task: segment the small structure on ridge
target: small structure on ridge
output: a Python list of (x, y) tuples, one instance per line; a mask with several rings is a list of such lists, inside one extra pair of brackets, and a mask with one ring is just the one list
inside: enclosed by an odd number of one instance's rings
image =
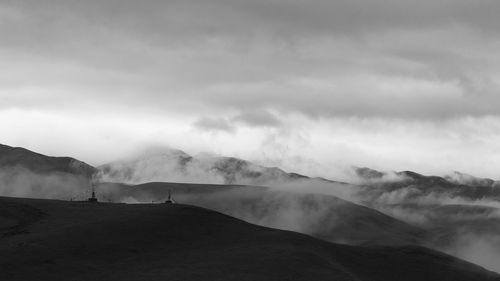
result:
[(175, 202), (173, 199), (172, 195), (171, 197), (171, 192), (169, 189), (168, 197), (166, 201), (165, 200), (165, 204), (174, 204)]
[(88, 202), (95, 203), (99, 202), (98, 201), (96, 197), (95, 190), (95, 186), (92, 182), (91, 196), (92, 197), (88, 198)]

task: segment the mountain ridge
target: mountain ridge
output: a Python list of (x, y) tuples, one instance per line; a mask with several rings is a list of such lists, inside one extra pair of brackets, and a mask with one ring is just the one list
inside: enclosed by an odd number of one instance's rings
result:
[(322, 178), (313, 178), (293, 172), (286, 172), (278, 167), (270, 167), (262, 166), (246, 160), (234, 157), (218, 156), (192, 156), (181, 150), (173, 149), (166, 149), (162, 150), (155, 150), (156, 152), (147, 151), (142, 155), (129, 159), (113, 162), (99, 166), (100, 176), (104, 181), (117, 182), (123, 182), (131, 184), (139, 184), (149, 182), (180, 182), (188, 180), (193, 183), (234, 184), (243, 184), (260, 185), (272, 182), (286, 182), (311, 179), (330, 181)]
[(13, 167), (22, 167), (34, 172), (40, 173), (59, 172), (81, 175), (91, 177), (97, 171), (94, 167), (84, 162), (71, 157), (61, 157), (49, 156), (20, 147), (13, 147), (1, 144), (0, 145), (0, 168)]

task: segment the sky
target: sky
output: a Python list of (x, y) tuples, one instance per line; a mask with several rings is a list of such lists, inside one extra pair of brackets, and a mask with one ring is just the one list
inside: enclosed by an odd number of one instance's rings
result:
[(195, 154), (203, 152), (238, 157), (308, 175), (338, 178), (351, 166), (365, 166), (383, 170), (412, 170), (426, 174), (443, 174), (456, 170), (484, 177), (500, 179), (500, 134), (500, 2), (496, 0), (410, 0), (181, 0), (98, 0), (26, 0), (20, 1), (0, 0), (0, 143), (24, 147), (50, 155), (69, 155), (95, 165), (122, 158), (152, 146), (167, 146)]

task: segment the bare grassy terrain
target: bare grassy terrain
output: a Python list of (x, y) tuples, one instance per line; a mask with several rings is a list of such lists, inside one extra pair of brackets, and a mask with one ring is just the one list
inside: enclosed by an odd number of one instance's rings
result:
[(0, 272), (3, 280), (234, 280), (362, 280), (379, 281), (431, 280), (441, 281), (500, 280), (500, 276), (450, 256), (416, 246), (402, 247), (373, 247), (350, 246), (330, 243), (297, 233), (256, 226), (213, 211), (186, 205), (144, 204), (137, 205), (117, 204), (91, 204), (87, 203), (32, 199), (0, 198)]

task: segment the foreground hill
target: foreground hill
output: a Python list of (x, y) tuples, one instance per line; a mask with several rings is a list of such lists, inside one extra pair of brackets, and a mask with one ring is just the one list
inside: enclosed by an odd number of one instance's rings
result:
[(296, 280), (399, 281), (444, 280), (465, 281), (500, 280), (500, 276), (479, 267), (444, 254), (419, 247), (364, 247), (333, 244), (300, 234), (256, 226), (216, 212), (185, 205), (155, 205), (95, 204), (73, 202), (4, 198), (0, 198), (0, 273), (3, 280), (167, 280)]

